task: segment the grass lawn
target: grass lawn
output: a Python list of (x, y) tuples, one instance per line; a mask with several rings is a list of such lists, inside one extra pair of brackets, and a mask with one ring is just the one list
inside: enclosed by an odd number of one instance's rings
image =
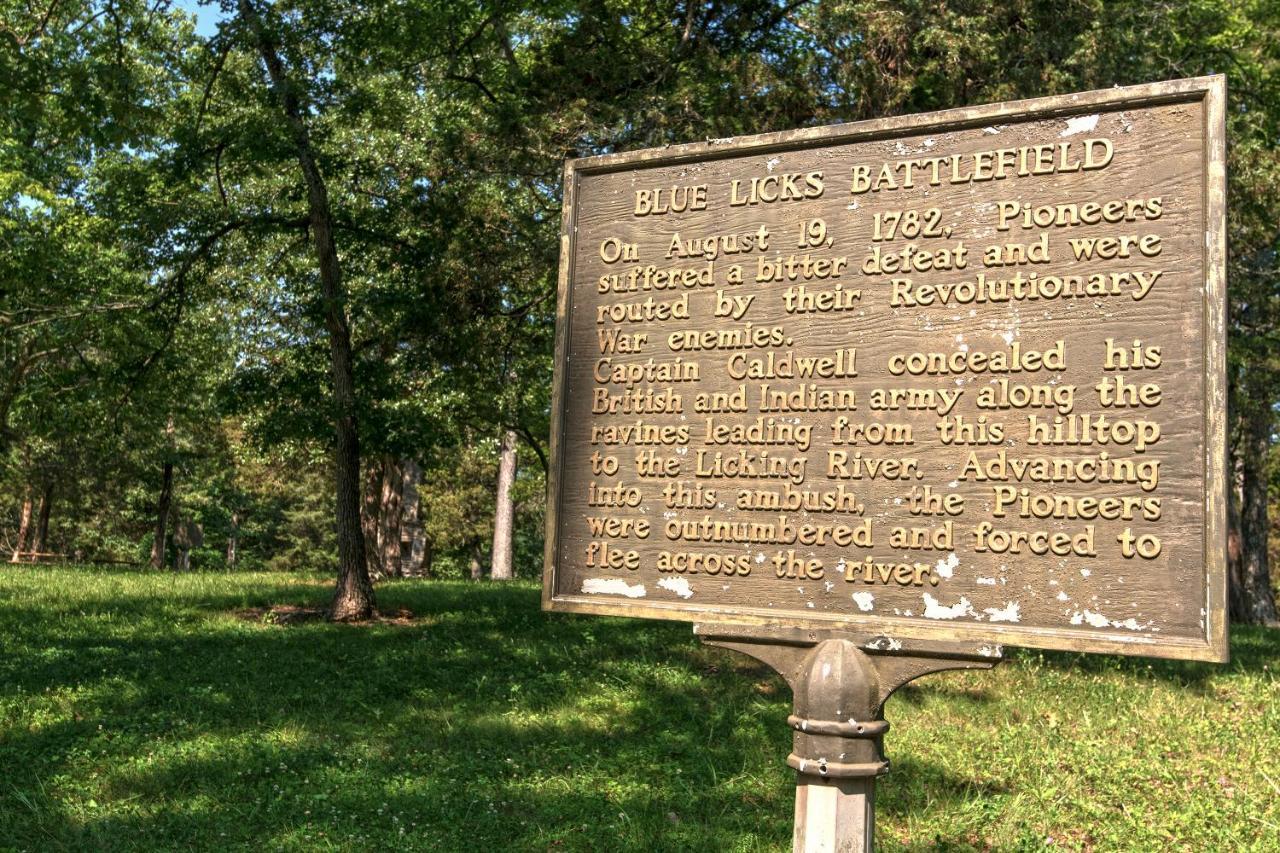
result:
[[(747, 658), (700, 646), (687, 625), (541, 614), (535, 586), (402, 581), (379, 587), (384, 613), (407, 607), (417, 618), (362, 627), (274, 623), (242, 612), (269, 604), (319, 605), (328, 598), (327, 578), (270, 574), (159, 576), (94, 568), (0, 568), (0, 850), (624, 850), (789, 851), (794, 777), (787, 768), (789, 694), (779, 680)], [(1280, 850), (1280, 632), (1238, 628), (1227, 667), (1021, 651), (992, 672), (939, 674), (919, 681), (889, 702), (887, 747), (895, 768), (878, 786), (878, 838), (882, 849)]]

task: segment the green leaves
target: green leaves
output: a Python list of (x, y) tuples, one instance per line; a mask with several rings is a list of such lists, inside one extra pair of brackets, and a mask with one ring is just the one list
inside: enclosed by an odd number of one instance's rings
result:
[[(564, 157), (1213, 72), (1229, 75), (1233, 402), (1242, 410), (1274, 401), (1280, 246), (1280, 18), (1266, 0), (1185, 0), (1171, 4), (922, 2), (738, 0), (502, 3), (443, 0), (290, 0), (255, 6), (287, 66), (328, 191), (352, 331), (359, 427), (367, 451), (468, 465), (456, 455), (512, 426), (535, 459), (546, 452), (561, 170)], [(14, 495), (23, 467), (79, 444), (100, 482), (120, 478), (119, 494), (147, 482), (171, 416), (188, 445), (212, 444), (209, 427), (234, 414), (254, 446), (313, 452), (329, 442), (329, 370), (306, 199), (293, 145), (251, 36), (227, 2), (213, 38), (200, 38), (183, 12), (141, 1), (0, 2), (0, 257), (0, 448)], [(457, 497), (483, 524), (486, 512), (468, 484)], [(530, 524), (538, 511), (536, 474), (530, 481)]]

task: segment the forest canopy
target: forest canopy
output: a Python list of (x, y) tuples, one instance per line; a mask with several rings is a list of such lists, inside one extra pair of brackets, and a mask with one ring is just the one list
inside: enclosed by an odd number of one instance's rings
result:
[[(1230, 544), (1233, 619), (1274, 623), (1273, 545), (1280, 255), (1280, 7), (1267, 0), (944, 4), (858, 0), (594, 0), (590, 2), (377, 2), (229, 0), (196, 9), (161, 0), (0, 0), (0, 522), (0, 546), (14, 560), (104, 561), (159, 568), (321, 570), (337, 577), (333, 618), (364, 618), (377, 604), (372, 582), (391, 575), (530, 577), (541, 571), (562, 163), (572, 157), (1212, 73), (1226, 74), (1229, 88)], [(930, 175), (925, 167), (865, 178), (868, 193)], [(730, 247), (683, 245), (671, 255), (709, 257)]]

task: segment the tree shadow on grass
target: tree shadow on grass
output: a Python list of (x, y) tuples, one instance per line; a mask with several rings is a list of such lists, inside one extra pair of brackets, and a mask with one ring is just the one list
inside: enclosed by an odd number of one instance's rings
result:
[(922, 802), (935, 803), (931, 808), (944, 807), (948, 804), (987, 800), (1010, 793), (1006, 786), (952, 773), (936, 765), (894, 753), (892, 757), (892, 771), (877, 784), (877, 811), (883, 816), (907, 817), (923, 812)]
[(977, 708), (988, 705), (994, 701), (991, 691), (987, 688), (959, 682), (954, 678), (948, 679), (952, 672), (945, 671), (924, 676), (902, 687), (893, 693), (889, 703), (901, 702), (917, 708), (933, 697), (944, 698), (951, 701), (958, 701), (971, 708)]
[[(0, 845), (22, 850), (257, 849), (265, 847), (362, 849), (775, 850), (788, 846), (794, 778), (782, 761), (789, 748), (790, 695), (777, 677), (746, 659), (700, 645), (684, 625), (541, 614), (533, 587), (427, 583), (390, 583), (379, 590), (383, 608), (409, 608), (420, 618), (413, 625), (256, 625), (224, 614), (238, 608), (279, 603), (314, 606), (328, 590), (285, 584), (256, 593), (142, 594), (86, 604), (79, 623), (70, 604), (60, 619), (35, 606), (6, 606), (0, 621), (13, 650), (2, 668), (0, 758), (8, 776), (0, 789)], [(936, 806), (976, 795), (972, 783), (906, 760), (900, 763)], [(888, 794), (883, 807), (904, 815), (913, 805)]]

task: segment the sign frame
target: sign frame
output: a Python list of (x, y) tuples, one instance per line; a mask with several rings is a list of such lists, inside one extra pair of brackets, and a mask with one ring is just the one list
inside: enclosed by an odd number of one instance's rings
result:
[[(1226, 356), (1226, 80), (1222, 74), (842, 124), (754, 135), (574, 159), (565, 162), (558, 290), (542, 605), (546, 611), (684, 621), (709, 625), (733, 625), (825, 631), (969, 644), (987, 642), (1056, 650), (1226, 662), (1229, 656), (1227, 627)], [(564, 459), (565, 405), (579, 189), (582, 177), (649, 166), (664, 166), (848, 143), (891, 140), (902, 136), (970, 129), (1004, 121), (1059, 119), (1101, 111), (1198, 102), (1203, 106), (1204, 301), (1202, 334), (1204, 343), (1204, 570), (1206, 581), (1203, 642), (1100, 631), (1096, 637), (1082, 637), (1078, 631), (989, 624), (926, 623), (906, 617), (848, 614), (781, 615), (770, 608), (605, 599), (584, 595), (556, 594)]]

